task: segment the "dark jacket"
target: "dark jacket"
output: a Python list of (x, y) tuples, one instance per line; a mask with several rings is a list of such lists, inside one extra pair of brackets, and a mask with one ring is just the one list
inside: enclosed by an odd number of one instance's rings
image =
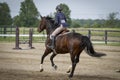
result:
[(56, 23), (59, 27), (62, 23), (63, 27), (68, 27), (67, 21), (65, 15), (61, 12), (57, 12), (55, 16), (55, 25)]

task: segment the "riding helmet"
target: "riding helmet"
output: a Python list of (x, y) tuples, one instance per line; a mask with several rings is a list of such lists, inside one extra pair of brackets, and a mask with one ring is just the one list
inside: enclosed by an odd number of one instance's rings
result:
[(62, 11), (62, 8), (59, 4), (56, 8), (57, 11)]

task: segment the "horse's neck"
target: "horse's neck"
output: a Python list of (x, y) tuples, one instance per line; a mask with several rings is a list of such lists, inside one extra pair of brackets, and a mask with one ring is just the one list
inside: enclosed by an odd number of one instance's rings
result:
[(47, 35), (53, 34), (51, 33), (57, 28), (53, 28), (56, 27), (51, 23), (49, 22), (47, 25), (46, 31)]
[(56, 29), (48, 28), (46, 30), (47, 35), (53, 34), (51, 33)]

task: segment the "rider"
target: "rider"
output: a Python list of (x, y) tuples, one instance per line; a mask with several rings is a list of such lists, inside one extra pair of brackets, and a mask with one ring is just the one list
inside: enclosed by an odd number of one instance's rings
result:
[(47, 46), (50, 47), (48, 48), (54, 49), (55, 36), (62, 31), (68, 27), (67, 21), (65, 16), (63, 12), (62, 13), (62, 9), (61, 5), (58, 5), (56, 8), (57, 14), (56, 12), (55, 19), (55, 26), (58, 25), (56, 26), (60, 26), (58, 27), (54, 30), (50, 36), (51, 42), (51, 44)]

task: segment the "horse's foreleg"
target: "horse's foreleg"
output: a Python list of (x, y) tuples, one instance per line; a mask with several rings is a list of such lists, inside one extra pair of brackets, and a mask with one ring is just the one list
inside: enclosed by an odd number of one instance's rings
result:
[(40, 66), (40, 71), (41, 73), (44, 69), (43, 68), (43, 63), (44, 59), (50, 52), (47, 50), (45, 50), (44, 54), (42, 56)]
[(56, 71), (57, 67), (54, 63), (53, 58), (57, 55), (53, 53), (50, 58), (52, 66)]

